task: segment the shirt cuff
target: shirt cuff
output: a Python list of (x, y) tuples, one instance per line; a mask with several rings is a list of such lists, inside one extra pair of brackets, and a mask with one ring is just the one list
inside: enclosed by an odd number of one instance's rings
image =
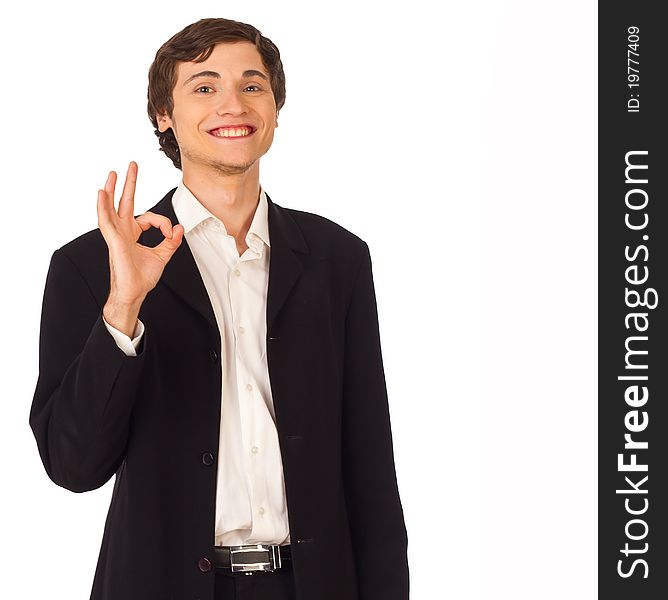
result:
[(102, 319), (107, 329), (114, 339), (118, 347), (128, 356), (137, 356), (136, 350), (140, 342), (144, 332), (144, 325), (138, 318), (132, 339), (122, 332), (110, 325), (103, 316)]

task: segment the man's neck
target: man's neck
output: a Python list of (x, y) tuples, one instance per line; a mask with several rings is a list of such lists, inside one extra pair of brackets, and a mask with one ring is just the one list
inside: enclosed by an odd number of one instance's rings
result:
[(203, 206), (224, 223), (227, 233), (235, 237), (238, 246), (245, 244), (245, 237), (248, 231), (258, 204), (260, 190), (259, 179), (259, 170), (256, 163), (252, 168), (244, 173), (227, 176), (218, 175), (213, 177), (208, 173), (204, 173), (185, 168), (183, 172), (183, 183)]

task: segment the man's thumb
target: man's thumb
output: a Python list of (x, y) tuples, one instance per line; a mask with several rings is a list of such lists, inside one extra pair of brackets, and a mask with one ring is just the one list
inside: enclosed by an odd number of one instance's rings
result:
[(156, 248), (160, 249), (162, 255), (169, 259), (178, 248), (182, 241), (184, 233), (184, 229), (182, 225), (178, 224), (172, 228), (172, 238), (165, 237)]

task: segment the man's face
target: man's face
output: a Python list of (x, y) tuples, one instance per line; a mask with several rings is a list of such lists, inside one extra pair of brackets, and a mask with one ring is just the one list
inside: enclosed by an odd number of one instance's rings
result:
[[(209, 167), (224, 175), (247, 172), (272, 145), (277, 119), (276, 106), (267, 71), (255, 46), (249, 41), (217, 44), (208, 60), (200, 63), (185, 62), (178, 64), (178, 78), (172, 94), (174, 107), (172, 116), (158, 115), (159, 131), (165, 131), (171, 127), (179, 145), (183, 172)], [(250, 126), (250, 130), (239, 131), (226, 126)]]

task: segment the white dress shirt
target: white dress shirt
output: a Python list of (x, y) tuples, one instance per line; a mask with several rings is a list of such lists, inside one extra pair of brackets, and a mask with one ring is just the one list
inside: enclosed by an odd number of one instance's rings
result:
[[(203, 280), (215, 314), (221, 337), (222, 392), (216, 499), (215, 545), (268, 544), (289, 544), (290, 540), (282, 462), (268, 372), (266, 352), (266, 298), (268, 282), (270, 244), (268, 226), (268, 206), (265, 193), (261, 186), (259, 200), (246, 238), (247, 250), (239, 257), (234, 236), (228, 235), (224, 224), (204, 207), (181, 181), (172, 198), (174, 209)], [(139, 318), (132, 339), (103, 320), (107, 328), (125, 354), (136, 357), (136, 350), (144, 332), (144, 325)]]

